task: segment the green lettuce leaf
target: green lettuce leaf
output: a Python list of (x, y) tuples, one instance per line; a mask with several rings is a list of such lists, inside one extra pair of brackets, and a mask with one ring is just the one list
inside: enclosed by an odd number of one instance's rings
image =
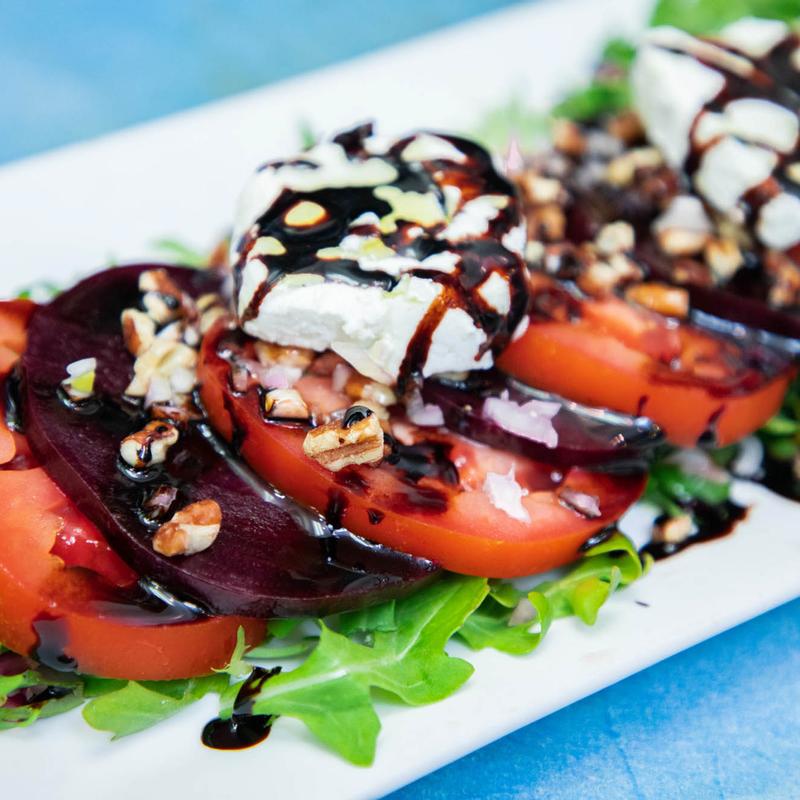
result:
[(209, 257), (208, 253), (204, 253), (197, 250), (176, 239), (165, 238), (153, 241), (153, 246), (167, 261), (185, 266), (200, 269), (207, 267), (209, 262)]
[(648, 556), (643, 561), (632, 542), (621, 534), (617, 533), (605, 541), (588, 550), (577, 566), (561, 578), (541, 583), (533, 590), (544, 596), (550, 605), (554, 619), (572, 615), (579, 617), (585, 624), (594, 625), (600, 609), (615, 590), (626, 586), (643, 576), (651, 563)]
[(696, 34), (710, 33), (737, 19), (748, 16), (776, 19), (792, 22), (800, 18), (800, 0), (660, 0), (656, 5), (650, 21), (651, 25), (672, 25)]
[[(539, 584), (527, 595), (508, 582), (492, 582), (490, 593), (478, 609), (465, 622), (458, 634), (471, 648), (477, 650), (489, 647), (508, 653), (518, 655), (529, 653), (538, 646), (546, 634), (553, 619), (573, 615), (590, 625), (596, 621), (599, 610), (613, 592), (637, 580), (644, 574), (647, 563), (643, 563), (633, 544), (621, 534), (617, 533), (605, 541), (587, 551), (583, 559), (561, 578)], [(522, 617), (521, 621), (514, 622), (518, 615)]]
[(112, 738), (116, 739), (139, 732), (167, 719), (211, 692), (221, 694), (228, 690), (230, 684), (229, 677), (223, 673), (204, 677), (172, 681), (128, 682), (124, 687), (91, 700), (83, 709), (84, 720), (93, 728), (112, 733)]
[(254, 701), (253, 712), (258, 714), (285, 715), (299, 719), (322, 741), (356, 765), (369, 765), (373, 760), (380, 723), (372, 702), (371, 689), (381, 689), (412, 705), (434, 702), (451, 694), (467, 680), (474, 669), (466, 661), (447, 655), (444, 648), (448, 640), (480, 604), (489, 590), (485, 579), (448, 575), (395, 604), (396, 630), (374, 630), (371, 646), (355, 642), (323, 624), (319, 644), (299, 668), (270, 678)]

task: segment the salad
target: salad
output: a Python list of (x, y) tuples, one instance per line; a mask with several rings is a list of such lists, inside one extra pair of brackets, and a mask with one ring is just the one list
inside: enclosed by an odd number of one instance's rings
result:
[[(321, 742), (357, 765), (372, 762), (380, 729), (373, 689), (415, 706), (445, 698), (468, 681), (473, 667), (446, 650), (450, 639), (519, 656), (534, 651), (557, 618), (574, 615), (590, 626), (611, 594), (643, 578), (655, 560), (729, 532), (747, 511), (729, 498), (731, 475), (760, 480), (789, 497), (798, 496), (800, 416), (795, 380), (800, 294), (800, 209), (796, 205), (800, 40), (785, 21), (742, 17), (706, 37), (659, 25), (646, 34), (636, 56), (624, 42), (609, 47), (591, 86), (560, 104), (547, 147), (534, 149), (515, 131), (507, 131), (503, 163), (472, 138), (426, 130), (387, 140), (365, 124), (260, 167), (243, 189), (228, 241), (207, 258), (180, 254), (178, 262), (109, 267), (41, 303), (24, 296), (0, 303), (0, 369), (3, 384), (0, 432), (0, 729), (29, 725), (78, 707), (89, 726), (119, 737), (142, 731), (211, 693), (219, 697), (219, 714), (197, 733), (210, 748), (235, 749), (262, 742), (281, 715), (299, 718)], [(621, 516), (641, 498), (659, 510), (650, 542), (638, 549), (616, 526)], [(672, 3), (663, 3), (654, 21), (665, 23)]]

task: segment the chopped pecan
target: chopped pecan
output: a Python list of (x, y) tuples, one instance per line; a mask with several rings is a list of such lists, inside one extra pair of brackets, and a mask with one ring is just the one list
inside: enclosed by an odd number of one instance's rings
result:
[(712, 238), (707, 241), (704, 250), (704, 257), (714, 276), (719, 281), (727, 281), (743, 265), (744, 259), (738, 244), (735, 240), (728, 238), (722, 239)]
[(308, 348), (284, 346), (262, 341), (256, 341), (254, 345), (256, 356), (260, 363), (265, 366), (271, 366), (275, 365), (295, 367), (305, 370), (310, 366), (315, 357), (315, 352)]
[(645, 282), (628, 287), (625, 293), (626, 299), (666, 316), (682, 318), (688, 316), (689, 304), (688, 292), (684, 288), (670, 286), (666, 284), (655, 282)]
[(294, 389), (273, 389), (265, 394), (264, 405), (266, 415), (271, 418), (282, 419), (309, 419), (309, 408), (300, 393)]
[(384, 431), (377, 416), (369, 409), (354, 405), (341, 419), (313, 429), (306, 435), (303, 446), (305, 454), (319, 463), (328, 470), (336, 472), (347, 466), (358, 464), (377, 465), (382, 460), (384, 453)]
[(127, 349), (133, 356), (139, 356), (152, 345), (155, 338), (156, 324), (148, 315), (134, 308), (124, 309), (121, 315), (123, 338)]
[(694, 531), (694, 523), (692, 517), (688, 514), (683, 513), (677, 516), (667, 518), (659, 522), (654, 526), (653, 535), (653, 541), (657, 543), (679, 544), (686, 540)]
[(618, 221), (604, 225), (599, 231), (595, 240), (595, 244), (597, 249), (602, 255), (609, 256), (615, 253), (620, 253), (629, 251), (633, 249), (635, 244), (635, 233), (633, 228), (629, 223), (622, 221)]
[(564, 119), (558, 119), (554, 121), (552, 129), (552, 138), (555, 149), (569, 156), (579, 156), (583, 154), (586, 148), (586, 140), (579, 125), (570, 120)]
[(153, 548), (156, 552), (169, 557), (195, 554), (205, 550), (213, 544), (219, 534), (222, 518), (221, 508), (215, 500), (205, 499), (190, 504), (175, 514), (172, 519), (159, 527), (152, 541)]
[(122, 441), (120, 447), (120, 455), (125, 462), (136, 469), (140, 469), (165, 462), (168, 449), (177, 442), (179, 437), (179, 431), (172, 423), (162, 420), (155, 420), (146, 424), (144, 428), (125, 437)]

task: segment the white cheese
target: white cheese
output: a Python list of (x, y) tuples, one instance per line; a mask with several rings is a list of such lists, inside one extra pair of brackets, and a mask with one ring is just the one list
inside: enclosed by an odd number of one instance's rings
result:
[(694, 57), (667, 51), (649, 44), (644, 44), (636, 59), (632, 74), (632, 84), (636, 105), (651, 139), (661, 150), (670, 165), (680, 167), (688, 154), (691, 128), (697, 116), (706, 104), (719, 94), (726, 83), (721, 73), (698, 62)]
[(729, 24), (718, 33), (715, 38), (727, 45), (753, 58), (761, 58), (766, 55), (781, 41), (789, 34), (789, 28), (783, 21), (750, 17), (746, 17)]
[(722, 112), (705, 112), (699, 117), (695, 132), (695, 140), (699, 145), (703, 145), (720, 136), (728, 134), (743, 140), (770, 147), (780, 152), (789, 153), (793, 151), (797, 144), (799, 125), (797, 115), (789, 109), (770, 101), (757, 98), (744, 98), (729, 102)]
[(511, 294), (508, 279), (498, 272), (492, 272), (489, 276), (478, 288), (477, 292), (490, 308), (502, 316), (509, 313), (511, 305)]
[(800, 242), (800, 198), (794, 195), (786, 193), (780, 193), (769, 201), (761, 208), (756, 229), (760, 240), (769, 247), (780, 250), (784, 250), (794, 246)]
[(423, 133), (414, 137), (412, 141), (402, 150), (401, 157), (404, 161), (422, 161), (443, 160), (461, 163), (466, 162), (466, 155), (450, 142), (444, 138), (431, 134)]
[[(420, 322), (443, 289), (438, 283), (414, 276), (404, 276), (392, 291), (388, 292), (376, 286), (357, 286), (341, 282), (320, 280), (295, 286), (288, 278), (301, 277), (297, 274), (280, 280), (265, 297), (260, 306), (258, 316), (242, 325), (247, 334), (279, 344), (310, 348), (319, 351), (333, 349), (362, 374), (376, 381), (391, 384), (395, 382), (410, 342)], [(481, 346), (485, 343), (485, 334), (474, 325), (470, 316), (460, 309), (450, 309), (434, 333), (423, 372), (426, 376), (444, 371), (489, 367), (493, 361), (490, 353), (476, 361)]]
[(480, 237), (488, 232), (490, 222), (498, 216), (499, 212), (507, 206), (509, 197), (502, 195), (480, 195), (464, 204), (450, 221), (446, 228), (438, 234), (437, 238), (453, 242), (457, 242)]
[(712, 224), (699, 197), (688, 195), (678, 195), (671, 200), (667, 208), (653, 223), (653, 230), (657, 232), (672, 229), (686, 230), (694, 232), (710, 234), (712, 230)]
[(714, 207), (723, 212), (732, 210), (746, 192), (758, 185), (770, 176), (777, 163), (778, 159), (774, 152), (755, 145), (746, 144), (730, 137), (726, 137), (705, 152), (701, 160), (700, 168), (695, 176), (695, 183), (699, 191)]

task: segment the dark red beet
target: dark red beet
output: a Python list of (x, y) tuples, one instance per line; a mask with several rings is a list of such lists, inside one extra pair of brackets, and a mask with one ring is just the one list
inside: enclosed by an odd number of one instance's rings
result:
[[(144, 266), (114, 268), (87, 279), (35, 313), (30, 326), (28, 348), (23, 359), (24, 425), (33, 453), (84, 514), (102, 529), (115, 548), (137, 571), (213, 612), (257, 616), (305, 614), (317, 615), (376, 602), (405, 593), (438, 572), (432, 563), (367, 542), (344, 531), (332, 532), (322, 524), (320, 537), (305, 530), (319, 519), (290, 501), (271, 502), (262, 495), (270, 490), (243, 478), (228, 459), (217, 453), (198, 428), (190, 431), (172, 449), (162, 472), (149, 483), (133, 482), (116, 468), (121, 437), (141, 427), (142, 419), (118, 401), (132, 374), (132, 359), (121, 340), (120, 311), (138, 304), (138, 277)], [(179, 487), (175, 508), (203, 498), (214, 498), (222, 508), (222, 528), (216, 541), (207, 551), (185, 558), (167, 558), (156, 553), (150, 543), (152, 532), (137, 514), (146, 492), (164, 482)], [(98, 360), (95, 390), (99, 401), (93, 413), (79, 414), (60, 401), (57, 390), (68, 363), (91, 355)], [(192, 294), (217, 290), (221, 278), (213, 273), (170, 267), (170, 275)]]
[[(558, 466), (584, 466), (616, 471), (640, 471), (646, 463), (647, 452), (665, 440), (660, 430), (651, 420), (600, 410), (584, 408), (578, 404), (524, 389), (512, 379), (495, 372), (473, 374), (471, 382), (459, 386), (429, 380), (424, 383), (422, 391), (424, 400), (441, 407), (447, 428), (484, 443)], [(521, 404), (532, 399), (558, 400), (563, 407), (552, 420), (558, 435), (558, 445), (554, 448), (505, 430), (495, 422), (482, 416), (483, 401), (488, 396), (498, 396), (505, 389), (510, 399)]]

